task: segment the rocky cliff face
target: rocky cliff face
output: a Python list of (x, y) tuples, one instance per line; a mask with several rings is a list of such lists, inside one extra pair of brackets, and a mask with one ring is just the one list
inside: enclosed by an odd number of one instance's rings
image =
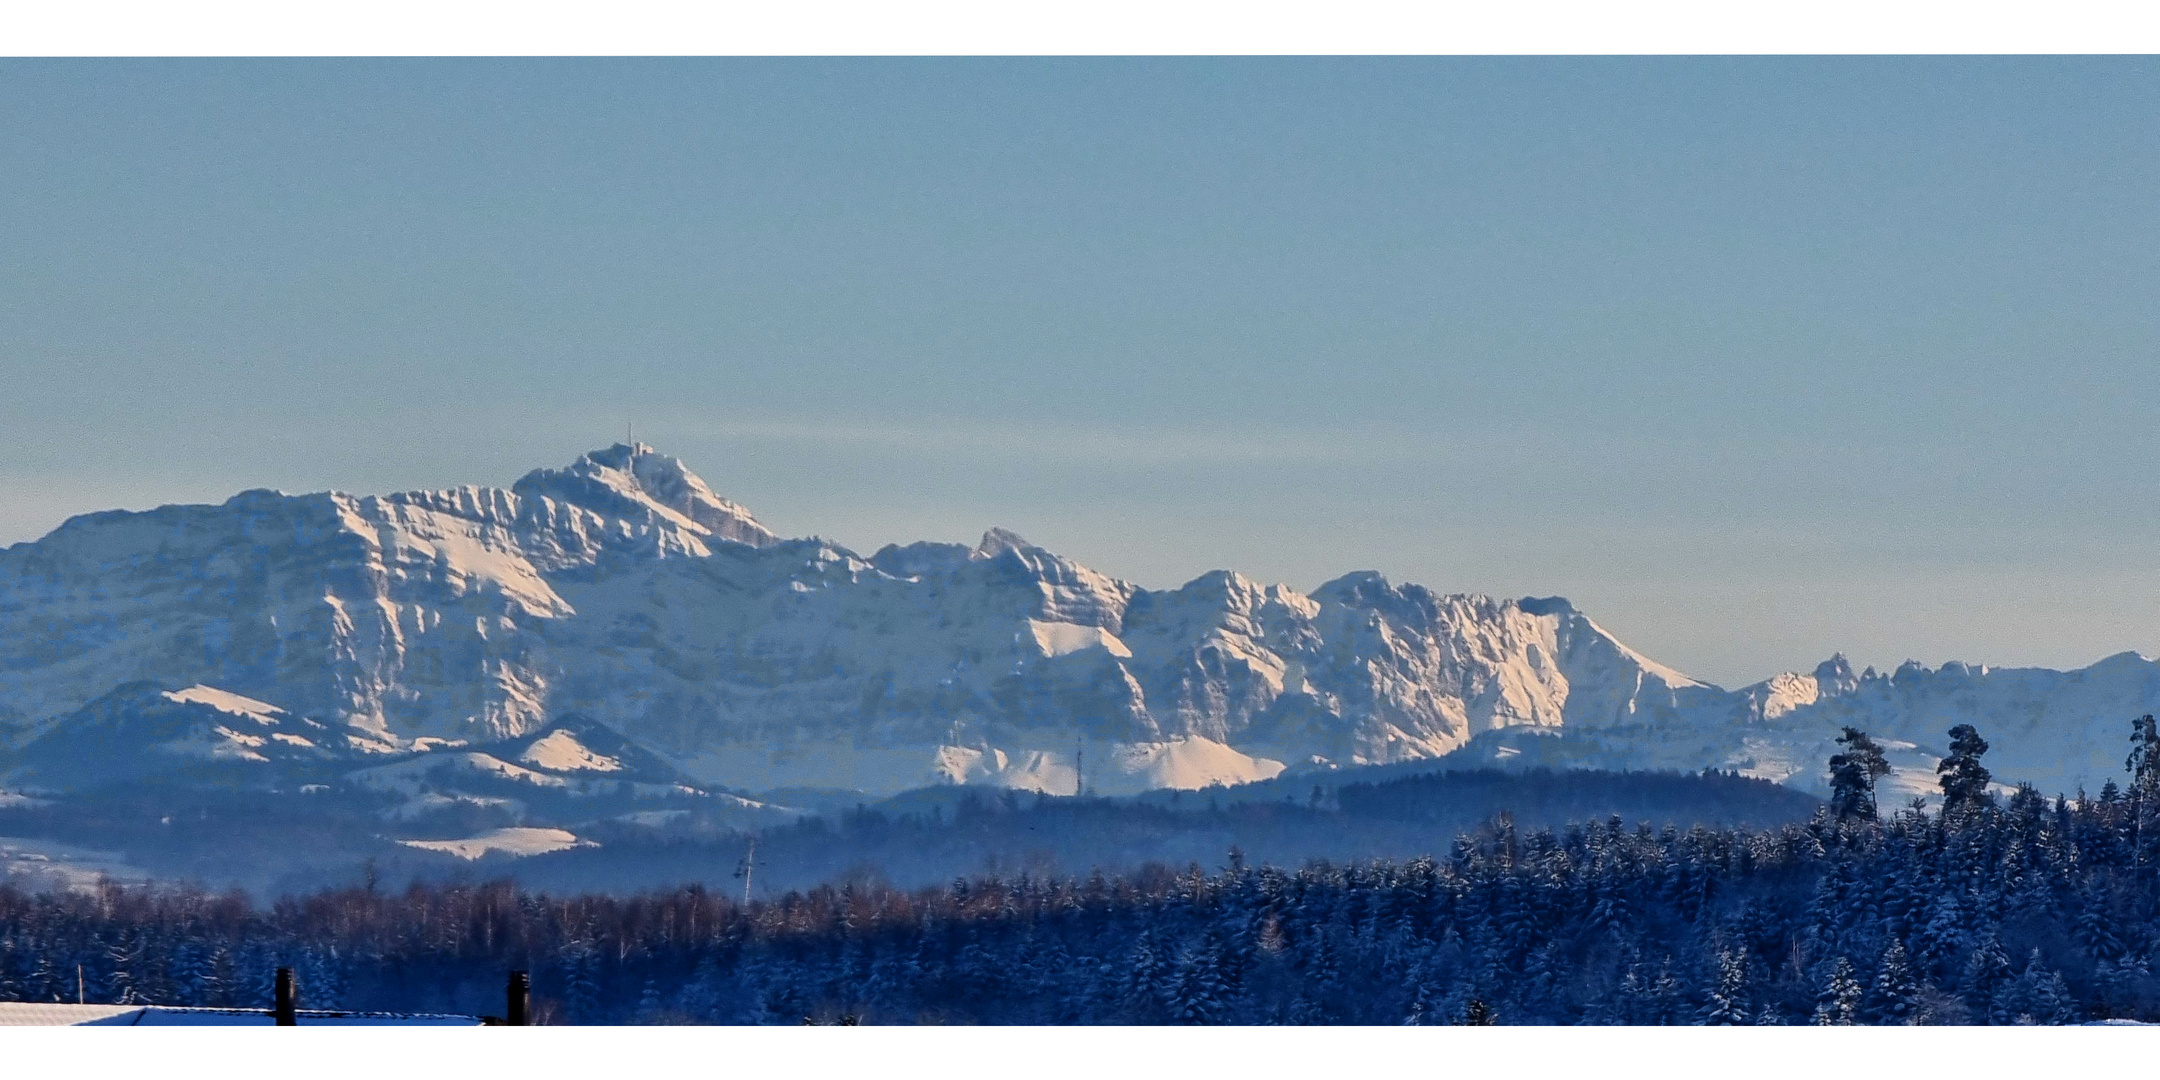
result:
[(277, 702), (282, 708), (399, 737), (500, 737), (543, 723), (557, 665), (529, 628), (573, 619), (576, 613), (550, 583), (555, 577), (601, 566), (709, 557), (714, 548), (772, 542), (770, 534), (734, 505), (717, 499), (679, 463), (639, 447), (618, 447), (584, 457), (569, 469), (534, 472), (511, 491), (476, 487), (381, 496), (245, 492), (218, 506), (170, 506), (143, 513), (113, 512), (77, 517), (42, 540), (0, 551), (0, 719), (32, 730), (124, 681), (143, 680), (178, 687), (200, 682)]
[(1993, 667), (1953, 662), (1931, 669), (1911, 661), (1886, 674), (1870, 669), (1856, 675), (1840, 656), (1824, 663), (1810, 676), (1788, 675), (1742, 692), (1759, 693), (1782, 680), (1785, 697), (1763, 693), (1762, 740), (1780, 742), (1809, 755), (1785, 765), (1803, 783), (1812, 782), (1838, 728), (1848, 725), (1913, 745), (1925, 754), (1924, 791), (1916, 789), (1911, 776), (1902, 778), (1908, 794), (1934, 794), (1933, 755), (1947, 744), (1946, 730), (1961, 722), (1975, 725), (1992, 744), (1985, 761), (2002, 781), (2031, 781), (2048, 793), (2071, 793), (2083, 786), (2095, 793), (2111, 776), (2121, 782), (2132, 717), (2160, 711), (2160, 664), (2133, 653), (2122, 653), (2074, 671)]
[[(41, 540), (0, 551), (0, 719), (50, 763), (79, 710), (123, 684), (231, 694), (299, 722), (346, 728), (362, 744), (412, 753), (519, 738), (573, 713), (610, 727), (699, 781), (755, 790), (807, 785), (891, 792), (934, 782), (989, 783), (1069, 794), (1080, 782), (1102, 793), (1260, 779), (1287, 770), (1433, 758), (1529, 732), (1562, 733), (1596, 764), (1742, 767), (1812, 784), (1819, 744), (1848, 720), (1925, 745), (1959, 719), (1978, 723), (2016, 762), (2038, 769), (2069, 745), (2082, 769), (2102, 763), (2116, 728), (2160, 686), (2143, 658), (2118, 658), (2081, 673), (1997, 673), (1967, 669), (1856, 676), (1836, 664), (1727, 693), (1636, 655), (1564, 601), (1447, 595), (1357, 572), (1305, 593), (1217, 571), (1172, 591), (1141, 590), (994, 529), (978, 545), (916, 544), (862, 556), (821, 540), (781, 540), (671, 457), (620, 444), (499, 488), (380, 495), (244, 493), (222, 504), (79, 516)], [(2067, 724), (2095, 732), (2063, 741)]]

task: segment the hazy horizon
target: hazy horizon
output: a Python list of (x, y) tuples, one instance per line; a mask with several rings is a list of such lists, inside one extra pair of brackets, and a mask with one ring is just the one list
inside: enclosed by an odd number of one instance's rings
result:
[(993, 525), (1150, 589), (1225, 568), (1304, 589), (1358, 568), (1447, 591), (1566, 596), (1631, 647), (1694, 676), (1734, 687), (1844, 651), (1857, 666), (1946, 661), (2073, 668), (2126, 649), (2157, 653), (2156, 573), (2140, 542), (2160, 521), (2147, 485), (2160, 383), (2160, 111), (2153, 59), (1447, 59), (1406, 60), (0, 61), (13, 168), (0, 171), (0, 381), (0, 544), (36, 539), (76, 512), (222, 500), (247, 487), (375, 492), (510, 481), (623, 438), (626, 421), (784, 536), (825, 535), (860, 551), (920, 539), (971, 542)]

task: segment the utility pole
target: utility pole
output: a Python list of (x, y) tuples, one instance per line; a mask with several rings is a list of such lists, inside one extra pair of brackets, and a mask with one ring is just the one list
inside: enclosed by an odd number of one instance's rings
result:
[(1075, 769), (1076, 777), (1074, 794), (1076, 798), (1083, 796), (1085, 791), (1084, 782), (1084, 743), (1076, 746), (1076, 762)]
[(745, 881), (743, 899), (743, 904), (747, 907), (751, 902), (752, 883), (754, 871), (754, 862), (757, 837), (754, 833), (750, 837), (748, 847), (742, 864), (741, 875)]

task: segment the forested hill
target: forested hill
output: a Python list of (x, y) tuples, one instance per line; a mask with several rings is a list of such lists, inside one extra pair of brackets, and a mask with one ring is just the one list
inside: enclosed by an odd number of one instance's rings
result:
[[(915, 887), (983, 873), (1058, 876), (1135, 872), (1149, 865), (1218, 867), (1233, 849), (1249, 864), (1295, 868), (1309, 861), (1408, 860), (1446, 850), (1456, 837), (1502, 815), (1525, 829), (1620, 817), (1628, 826), (1772, 825), (1805, 820), (1822, 804), (1811, 796), (1784, 786), (1724, 773), (1695, 774), (1469, 770), (1434, 773), (1370, 784), (1318, 787), (1274, 801), (1237, 800), (1236, 791), (1161, 793), (1145, 801), (1064, 798), (947, 788), (759, 833), (751, 879), (759, 897), (849, 880)], [(525, 858), (503, 868), (531, 887), (570, 891), (670, 886), (694, 881), (740, 883), (739, 867), (751, 855), (746, 835), (599, 827), (580, 830), (600, 845)]]
[(1352, 818), (1419, 822), (1464, 832), (1500, 807), (1518, 827), (1553, 827), (1618, 815), (1628, 823), (1770, 825), (1807, 818), (1820, 802), (1798, 790), (1731, 773), (1708, 771), (1699, 774), (1666, 772), (1537, 769), (1518, 772), (1483, 769), (1432, 773), (1373, 783), (1354, 783), (1335, 788), (1333, 799)]
[(2154, 798), (2104, 795), (2076, 806), (2025, 790), (2002, 807), (1987, 800), (1941, 817), (1903, 811), (1890, 820), (1816, 818), (1772, 829), (1655, 829), (1594, 822), (1553, 831), (1499, 825), (1410, 862), (1280, 869), (1247, 865), (1078, 879), (1025, 875), (977, 878), (914, 893), (869, 885), (828, 886), (747, 906), (702, 887), (619, 897), (548, 898), (501, 884), (333, 891), (253, 909), (244, 900), (168, 891), (30, 894), (0, 887), (0, 996), (39, 1001), (74, 991), (76, 964), (95, 999), (259, 1005), (274, 964), (298, 967), (304, 1005), (491, 1011), (507, 968), (533, 970), (537, 1014), (549, 1022), (886, 1023), (2056, 1023), (2158, 1016)]
[[(850, 879), (913, 887), (981, 873), (1085, 874), (1130, 872), (1149, 864), (1219, 866), (1235, 846), (1255, 865), (1299, 866), (1308, 860), (1408, 859), (1443, 850), (1454, 837), (1505, 811), (1526, 828), (1621, 816), (1629, 824), (1774, 824), (1805, 819), (1819, 803), (1794, 789), (1725, 774), (1466, 771), (1400, 778), (1368, 785), (1278, 787), (1264, 800), (1241, 788), (1174, 793), (1139, 800), (1059, 797), (948, 786), (862, 807), (826, 810), (817, 820), (759, 830), (750, 884), (758, 898)], [(564, 821), (586, 845), (542, 855), (491, 854), (475, 862), (397, 842), (398, 835), (446, 841), (525, 823), (510, 806), (445, 800), (435, 812), (385, 824), (383, 812), (402, 798), (394, 794), (318, 792), (302, 800), (245, 790), (215, 791), (143, 785), (90, 800), (67, 798), (0, 806), (0, 835), (107, 853), (143, 878), (246, 888), (267, 896), (358, 882), (368, 864), (385, 884), (504, 877), (555, 892), (623, 892), (696, 883), (739, 892), (751, 836), (725, 808), (693, 802), (691, 809), (647, 812), (635, 801), (618, 800)]]

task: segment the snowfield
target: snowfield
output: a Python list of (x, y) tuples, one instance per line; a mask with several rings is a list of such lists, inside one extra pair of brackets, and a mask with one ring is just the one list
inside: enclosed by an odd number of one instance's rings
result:
[(554, 771), (605, 772), (619, 772), (624, 768), (621, 762), (589, 750), (571, 732), (555, 731), (533, 742), (516, 760)]
[(498, 853), (516, 857), (530, 856), (565, 850), (576, 847), (594, 847), (599, 846), (560, 828), (511, 827), (489, 830), (467, 838), (452, 840), (403, 840), (398, 842), (410, 847), (446, 853), (467, 860), (477, 860), (488, 854)]
[[(1068, 794), (1081, 784), (1101, 794), (1240, 783), (1297, 770), (1429, 760), (1465, 750), (1490, 761), (1538, 757), (1519, 736), (1557, 734), (1567, 763), (1611, 767), (1726, 768), (1819, 790), (1831, 739), (1847, 723), (1911, 746), (1896, 783), (1932, 791), (1931, 763), (1952, 723), (1973, 722), (1993, 744), (1996, 773), (2068, 792), (2116, 773), (2129, 717), (2160, 708), (2160, 664), (2129, 652), (2073, 672), (1950, 665), (1855, 673), (1841, 658), (1728, 692), (1637, 654), (1563, 599), (1450, 595), (1356, 571), (1306, 592), (1217, 570), (1173, 590), (1142, 590), (993, 528), (976, 545), (919, 543), (862, 555), (822, 539), (783, 540), (676, 460), (642, 445), (615, 445), (511, 485), (372, 496), (245, 491), (221, 504), (80, 515), (38, 541), (0, 550), (0, 732), (17, 757), (0, 781), (29, 793), (203, 769), (248, 769), (314, 783), (323, 769), (418, 798), (438, 766), (542, 790), (667, 790), (685, 784), (755, 793), (789, 786), (888, 794), (928, 784), (977, 784)], [(141, 750), (103, 765), (114, 744)], [(573, 714), (587, 727), (550, 729)]]
[(150, 876), (117, 853), (93, 850), (50, 840), (0, 837), (0, 880), (15, 886), (34, 890), (57, 889), (81, 892), (94, 892), (100, 881), (108, 879), (123, 884), (142, 884), (150, 880)]

